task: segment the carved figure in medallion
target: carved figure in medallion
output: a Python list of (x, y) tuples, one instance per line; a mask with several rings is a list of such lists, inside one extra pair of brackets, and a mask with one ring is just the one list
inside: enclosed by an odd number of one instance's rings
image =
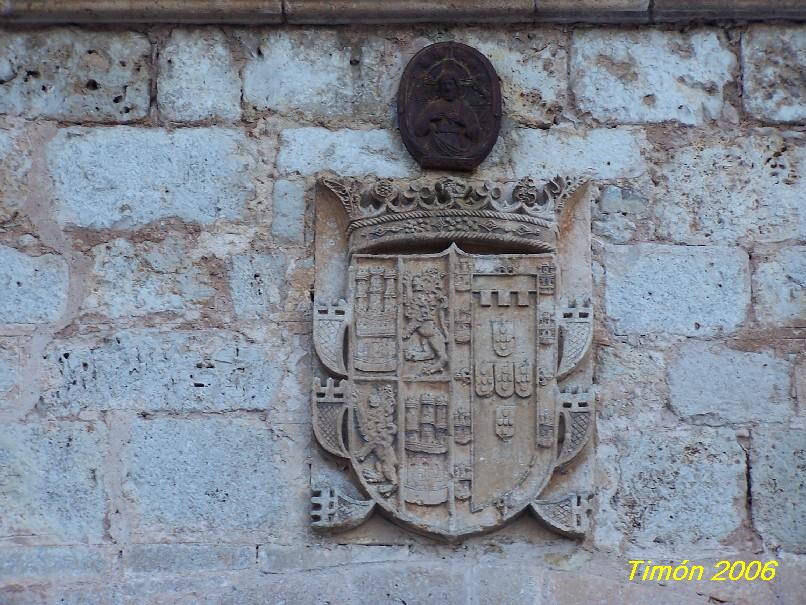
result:
[(478, 120), (462, 97), (458, 76), (449, 71), (437, 77), (437, 98), (429, 101), (416, 121), (415, 134), (419, 137), (429, 137), (433, 145), (443, 154), (449, 156), (460, 156), (467, 153), (477, 142), (480, 132)]
[(404, 143), (411, 154), (425, 168), (471, 170), (483, 161), (495, 143), (499, 132), (501, 115), (501, 95), (499, 81), (494, 69), (486, 57), (471, 47), (456, 42), (442, 42), (424, 48), (414, 56), (404, 71), (398, 94), (398, 113), (400, 129)]

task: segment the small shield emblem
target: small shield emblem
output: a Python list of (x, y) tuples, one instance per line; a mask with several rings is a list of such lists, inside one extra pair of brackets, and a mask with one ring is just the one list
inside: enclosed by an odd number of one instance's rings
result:
[(511, 439), (515, 434), (515, 406), (499, 406), (496, 410), (496, 425), (495, 429), (498, 437), (505, 441)]
[(477, 395), (481, 397), (486, 397), (491, 395), (494, 390), (493, 364), (489, 362), (481, 362), (475, 365), (475, 387)]
[(532, 366), (533, 365), (526, 360), (522, 360), (516, 367), (515, 386), (515, 391), (517, 395), (524, 398), (531, 396), (533, 389)]
[(511, 362), (500, 362), (494, 364), (495, 384), (495, 391), (501, 398), (508, 398), (512, 396), (514, 392), (514, 374), (513, 369), (515, 365)]
[(514, 350), (515, 341), (514, 330), (512, 321), (499, 319), (491, 320), (494, 351), (499, 356), (506, 357), (512, 354)]

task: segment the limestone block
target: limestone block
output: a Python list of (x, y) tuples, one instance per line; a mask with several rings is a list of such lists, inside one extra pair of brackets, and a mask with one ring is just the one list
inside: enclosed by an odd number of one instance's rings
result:
[(268, 545), (260, 545), (258, 552), (258, 563), (262, 572), (274, 574), (348, 565), (359, 565), (371, 563), (388, 563), (408, 560), (410, 556), (409, 550), (407, 546), (368, 545), (300, 546)]
[(43, 389), (40, 407), (50, 413), (59, 415), (92, 411), (123, 409), (150, 412), (164, 411), (185, 412), (217, 412), (235, 410), (259, 410), (272, 412), (272, 419), (303, 420), (309, 418), (308, 402), (311, 380), (307, 357), (309, 344), (303, 336), (289, 334), (282, 327), (273, 326), (267, 329), (266, 342), (251, 342), (241, 335), (225, 330), (163, 331), (156, 329), (126, 330), (106, 334), (71, 337), (54, 341), (44, 352)]
[(47, 149), (49, 171), (53, 181), (56, 219), (62, 224), (96, 228), (130, 228), (162, 218), (174, 216), (189, 222), (207, 224), (219, 219), (233, 219), (239, 216), (245, 203), (255, 196), (255, 186), (252, 174), (255, 169), (254, 147), (241, 129), (213, 128), (188, 128), (171, 131), (120, 126), (111, 128), (71, 128), (60, 130)]
[(11, 407), (19, 395), (23, 376), (22, 369), (24, 350), (19, 338), (11, 337), (0, 337), (0, 410), (4, 409), (6, 406)]
[(126, 572), (148, 574), (210, 572), (248, 569), (255, 566), (255, 547), (250, 545), (198, 544), (132, 544), (123, 550), (123, 566)]
[(305, 236), (306, 191), (304, 182), (297, 180), (279, 180), (274, 183), (272, 198), (272, 219), (271, 232), (275, 241), (291, 244), (305, 244)]
[(106, 509), (106, 495), (102, 486), (102, 465), (107, 454), (106, 430), (102, 424), (63, 421), (59, 423), (33, 424), (4, 423), (0, 428), (0, 483), (0, 510), (4, 510), (0, 522), (0, 539), (23, 535), (46, 541), (51, 544), (83, 542), (99, 543), (103, 538)]
[(732, 424), (746, 422), (773, 422), (785, 420), (791, 413), (790, 382), (791, 363), (763, 352), (741, 352), (716, 343), (689, 341), (681, 345), (671, 358), (669, 366), (669, 386), (671, 393), (671, 407), (679, 416), (710, 424)]
[(41, 579), (52, 579), (62, 581), (95, 576), (111, 572), (112, 553), (106, 551), (102, 548), (91, 546), (72, 545), (68, 546), (8, 546), (0, 548), (0, 592), (3, 584), (10, 580), (17, 582)]
[(209, 270), (194, 261), (190, 253), (191, 249), (187, 242), (177, 236), (169, 236), (161, 242), (147, 241), (136, 243), (120, 238), (94, 247), (91, 252), (94, 264), (88, 282), (89, 294), (83, 302), (81, 312), (87, 314), (99, 314), (109, 318), (126, 318), (159, 313), (171, 312), (193, 318), (199, 316), (196, 307), (213, 298), (216, 293)]
[(608, 605), (615, 602), (621, 605), (645, 605), (649, 603), (653, 605), (702, 605), (708, 602), (687, 587), (677, 583), (664, 586), (655, 582), (626, 582), (625, 577), (632, 567), (627, 564), (604, 573), (593, 573), (575, 570), (564, 571), (560, 570), (548, 572), (545, 585), (545, 602), (554, 605)]
[(53, 254), (46, 254), (39, 256), (29, 256), (9, 247), (0, 245), (0, 291), (4, 292), (0, 300), (0, 323), (38, 324), (57, 321), (65, 311), (66, 306), (69, 275), (67, 264), (61, 257)]
[(646, 144), (645, 136), (641, 131), (632, 129), (593, 129), (588, 131), (565, 128), (553, 128), (549, 130), (519, 128), (513, 131), (512, 162), (514, 172), (517, 177), (528, 176), (542, 181), (561, 174), (579, 176), (586, 175), (599, 179), (635, 178), (646, 172), (646, 165), (641, 153)]
[(460, 3), (429, 0), (405, 0), (392, 3), (375, 0), (360, 0), (347, 3), (324, 0), (285, 0), (285, 13), (290, 23), (381, 23), (385, 24), (397, 22), (518, 22), (531, 20), (534, 12), (534, 3), (530, 0), (464, 0)]
[(791, 429), (784, 426), (766, 426), (753, 430), (750, 461), (751, 465), (750, 471), (752, 492), (753, 522), (769, 547), (779, 546), (788, 551), (802, 554), (806, 553), (806, 460), (806, 431), (799, 429)]
[(758, 263), (753, 274), (754, 309), (757, 320), (771, 327), (792, 326), (806, 326), (806, 246), (794, 246), (762, 254), (756, 257)]
[[(601, 436), (609, 440), (615, 440), (619, 453), (617, 486), (611, 498), (598, 500), (600, 508), (614, 510), (599, 515), (615, 517), (615, 528), (626, 542), (640, 548), (657, 548), (660, 544), (666, 553), (679, 552), (685, 556), (695, 548), (723, 548), (723, 542), (743, 525), (746, 489), (745, 474), (745, 455), (732, 429), (688, 426), (671, 429), (653, 429)], [(703, 486), (718, 486), (714, 489), (703, 489)]]
[(600, 197), (597, 204), (593, 208), (593, 218), (592, 229), (594, 234), (606, 237), (611, 241), (617, 243), (627, 243), (637, 236), (643, 236), (642, 239), (650, 239), (653, 232), (652, 222), (648, 220), (651, 215), (651, 205), (649, 200), (636, 190), (611, 185), (602, 188)]
[(571, 83), (579, 109), (600, 121), (612, 123), (646, 123), (677, 121), (686, 124), (698, 124), (720, 117), (723, 105), (723, 88), (731, 81), (736, 59), (723, 36), (715, 30), (697, 30), (686, 34), (654, 30), (634, 30), (586, 29), (574, 31), (571, 58)]
[(399, 564), (392, 566), (361, 566), (354, 569), (351, 574), (350, 579), (352, 587), (361, 587), (365, 603), (422, 603), (431, 602), (449, 605), (458, 605), (470, 602), (471, 587), (467, 581), (465, 567), (445, 561), (435, 561), (427, 563)]
[(128, 32), (91, 32), (72, 29), (53, 29), (33, 32), (0, 32), (0, 112), (32, 118), (42, 117), (61, 120), (99, 122), (128, 122), (144, 118), (148, 112), (150, 100), (149, 94), (150, 44), (145, 35)]
[(528, 564), (524, 565), (516, 562), (507, 562), (503, 564), (480, 564), (469, 570), (471, 577), (470, 588), (474, 603), (481, 605), (496, 605), (505, 603), (542, 604), (545, 593), (545, 575), (544, 570), (541, 566)]
[(159, 60), (159, 74), (157, 84), (157, 101), (162, 118), (173, 121), (197, 121), (214, 119), (227, 120), (239, 120), (241, 113), (240, 101), (241, 95), (241, 84), (238, 67), (234, 62), (226, 37), (220, 30), (210, 29), (189, 30), (185, 29), (174, 29), (165, 47), (161, 49)]
[(414, 162), (405, 150), (400, 139), (396, 134), (386, 130), (370, 130), (364, 131), (345, 129), (333, 131), (319, 127), (303, 127), (283, 130), (281, 134), (281, 146), (277, 162), (278, 171), (282, 174), (298, 173), (304, 176), (311, 175), (317, 172), (329, 170), (341, 175), (356, 175), (373, 174), (379, 177), (404, 177), (415, 172)]
[(690, 244), (775, 242), (806, 237), (806, 207), (803, 203), (802, 176), (806, 170), (806, 148), (800, 135), (794, 133), (790, 139), (758, 131), (751, 131), (748, 136), (743, 136), (732, 142), (715, 142), (695, 140), (684, 140), (658, 168), (663, 184), (655, 200), (658, 223), (658, 234), (665, 239)]
[(797, 122), (806, 120), (806, 83), (803, 75), (806, 70), (806, 26), (796, 25), (785, 27), (778, 25), (752, 25), (742, 38), (742, 56), (744, 103), (746, 111), (754, 117), (765, 121), (782, 122)]
[(0, 588), (0, 596), (4, 605), (51, 605), (55, 603), (62, 605), (118, 605), (117, 592), (112, 583), (108, 581), (95, 583), (67, 583), (55, 581), (47, 584), (36, 583), (25, 586), (18, 584), (12, 585), (5, 589)]
[(20, 120), (0, 119), (0, 221), (5, 222), (13, 219), (20, 211), (28, 189), (26, 180), (31, 168), (31, 158), (30, 147), (26, 132)]
[(382, 54), (386, 45), (383, 39), (373, 36), (352, 39), (334, 31), (302, 29), (298, 30), (273, 30), (258, 39), (247, 39), (248, 54), (243, 74), (243, 96), (246, 111), (255, 112), (269, 110), (282, 114), (295, 114), (306, 118), (375, 117), (390, 115), (389, 104), (397, 87), (392, 84), (388, 66)]
[(596, 369), (596, 384), (601, 417), (606, 419), (620, 417), (630, 420), (636, 418), (640, 413), (652, 410), (657, 411), (665, 408), (669, 397), (666, 381), (666, 359), (663, 351), (655, 350), (639, 343), (623, 342), (616, 341), (607, 345), (601, 345), (597, 348)]
[(249, 321), (269, 319), (281, 320), (286, 319), (299, 321), (310, 317), (311, 309), (310, 292), (313, 286), (313, 263), (311, 258), (296, 251), (277, 250), (267, 254), (246, 254), (233, 257), (230, 272), (230, 287), (235, 313), (239, 318)]
[(134, 504), (132, 530), (138, 541), (169, 540), (238, 542), (297, 537), (308, 522), (310, 489), (308, 481), (308, 466), (302, 453), (309, 447), (309, 425), (272, 425), (256, 418), (205, 417), (193, 419), (165, 418), (139, 421), (134, 424), (123, 457), (125, 469), (124, 495)]
[(661, 333), (691, 336), (708, 336), (720, 333), (731, 333), (740, 327), (745, 318), (750, 298), (750, 289), (747, 253), (740, 249), (714, 246), (691, 247), (650, 244), (605, 246), (606, 289), (605, 294), (606, 313), (616, 334), (644, 334)]

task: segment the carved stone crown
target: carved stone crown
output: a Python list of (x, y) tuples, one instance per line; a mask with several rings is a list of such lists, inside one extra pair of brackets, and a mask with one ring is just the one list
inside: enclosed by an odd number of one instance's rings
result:
[(434, 181), (401, 181), (386, 179), (361, 181), (354, 179), (324, 176), (319, 179), (320, 185), (337, 197), (345, 208), (349, 221), (348, 229), (350, 253), (395, 249), (414, 244), (448, 244), (452, 242), (535, 252), (551, 252), (556, 250), (558, 221), (568, 201), (580, 193), (587, 181), (581, 178), (557, 177), (538, 187), (531, 179), (522, 179), (518, 182), (494, 183), (453, 178), (444, 178)]

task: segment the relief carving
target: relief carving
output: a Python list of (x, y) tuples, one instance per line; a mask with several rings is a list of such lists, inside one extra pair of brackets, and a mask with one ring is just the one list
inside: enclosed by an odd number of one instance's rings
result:
[[(315, 381), (312, 401), (315, 437), (327, 452), (348, 460), (367, 499), (362, 502), (319, 487), (312, 500), (315, 527), (329, 530), (352, 527), (375, 507), (392, 520), (420, 532), (455, 541), (502, 525), (527, 508), (552, 530), (574, 537), (584, 532), (590, 502), (577, 491), (543, 500), (555, 470), (573, 471), (593, 433), (594, 401), (590, 388), (590, 349), (592, 337), (592, 307), (577, 275), (564, 284), (564, 224), (588, 188), (584, 181), (561, 178), (539, 185), (527, 179), (514, 183), (487, 183), (453, 178), (410, 182), (385, 179), (365, 182), (324, 176), (319, 204), (338, 202), (347, 214), (344, 253), (350, 264), (345, 285), (328, 294), (338, 302), (316, 305), (314, 336), (317, 352), (330, 378)], [(487, 253), (465, 253), (462, 245)], [(589, 251), (588, 239), (575, 244)], [(439, 252), (421, 253), (422, 245)]]
[(442, 42), (424, 48), (411, 59), (402, 76), (398, 96), (398, 115), (401, 134), (405, 145), (417, 162), (425, 168), (471, 170), (480, 164), (489, 153), (497, 140), (501, 117), (501, 95), (498, 77), (489, 60), (475, 49), (457, 42)]

